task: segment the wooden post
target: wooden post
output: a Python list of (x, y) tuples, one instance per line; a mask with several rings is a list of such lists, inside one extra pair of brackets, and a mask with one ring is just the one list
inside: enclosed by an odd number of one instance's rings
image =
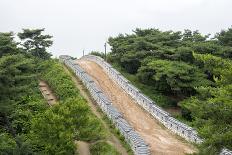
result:
[(105, 61), (107, 62), (106, 49), (106, 47), (107, 43), (104, 44), (105, 50)]

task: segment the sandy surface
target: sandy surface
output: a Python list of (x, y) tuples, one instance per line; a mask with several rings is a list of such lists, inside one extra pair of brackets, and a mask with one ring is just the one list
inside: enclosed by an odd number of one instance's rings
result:
[(86, 93), (88, 91), (84, 86), (79, 79), (70, 74), (70, 73), (66, 67), (64, 67), (65, 71), (71, 76), (73, 81), (74, 81), (76, 86), (80, 91), (81, 96), (83, 96), (87, 101), (87, 102), (95, 116), (99, 118), (100, 122), (101, 121), (105, 128), (108, 133), (107, 142), (115, 147), (118, 152), (122, 155), (126, 155), (128, 154), (126, 149), (123, 146), (120, 141), (115, 135), (111, 133), (109, 126), (107, 125), (103, 119), (103, 115), (101, 115), (99, 111), (97, 109), (97, 105), (92, 99), (90, 95)]
[(153, 118), (146, 112), (136, 104), (134, 100), (119, 86), (112, 81), (100, 66), (95, 63), (91, 61), (83, 60), (78, 60), (77, 62), (83, 69), (93, 77), (96, 83), (101, 87), (104, 92), (112, 101), (114, 106), (122, 113), (124, 117), (133, 127), (143, 138), (146, 142), (150, 145), (152, 154), (159, 155), (182, 155), (186, 153), (192, 153), (197, 150), (190, 144), (180, 139), (175, 135), (163, 127)]
[(87, 142), (81, 141), (75, 141), (75, 145), (76, 144), (78, 149), (77, 150), (79, 154), (80, 155), (90, 155), (90, 151), (89, 144)]
[(57, 103), (57, 99), (55, 95), (54, 95), (52, 91), (45, 81), (41, 81), (40, 80), (39, 85), (40, 90), (44, 97), (47, 101), (50, 106), (51, 106)]

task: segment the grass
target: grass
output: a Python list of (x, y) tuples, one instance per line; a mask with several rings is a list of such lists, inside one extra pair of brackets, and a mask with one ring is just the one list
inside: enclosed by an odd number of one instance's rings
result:
[(120, 155), (120, 153), (110, 144), (106, 142), (102, 141), (98, 142), (90, 146), (90, 149), (91, 155)]

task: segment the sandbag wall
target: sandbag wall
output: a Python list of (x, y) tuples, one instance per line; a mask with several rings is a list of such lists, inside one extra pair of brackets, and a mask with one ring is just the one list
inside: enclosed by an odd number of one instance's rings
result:
[(79, 65), (75, 64), (71, 57), (66, 55), (63, 55), (59, 57), (60, 62), (64, 63), (67, 66), (73, 70), (76, 75), (84, 84), (89, 91), (91, 95), (101, 109), (114, 124), (120, 132), (131, 147), (135, 155), (150, 155), (150, 150), (148, 144), (147, 145), (143, 139), (142, 139), (138, 133), (133, 130), (133, 129), (123, 117), (119, 111), (114, 107), (109, 99), (104, 94), (101, 89), (97, 86), (93, 80)]
[(175, 133), (186, 139), (188, 141), (196, 143), (201, 143), (202, 139), (198, 136), (196, 131), (194, 129), (183, 123), (174, 118), (160, 107), (153, 101), (148, 97), (142, 93), (134, 86), (122, 75), (103, 59), (99, 57), (91, 55), (87, 55), (82, 57), (82, 59), (93, 61), (100, 65), (107, 73), (113, 80), (116, 84), (117, 84), (129, 94), (138, 104), (148, 112), (155, 118), (161, 122), (162, 124)]
[(221, 155), (232, 155), (232, 151), (229, 150), (225, 148), (223, 149), (222, 150), (220, 154)]

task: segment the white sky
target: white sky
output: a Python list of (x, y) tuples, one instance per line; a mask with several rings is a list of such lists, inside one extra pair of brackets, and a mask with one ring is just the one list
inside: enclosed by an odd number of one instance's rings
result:
[(187, 29), (196, 30), (196, 29), (205, 34), (218, 32), (222, 29), (226, 29), (232, 25), (232, 0), (0, 0), (0, 32), (5, 32), (10, 31), (19, 32), (23, 28), (45, 28), (47, 33), (53, 36), (54, 44), (50, 50), (54, 56), (58, 56), (61, 54), (67, 54), (78, 57), (82, 55), (82, 50), (85, 49), (86, 53), (93, 50), (104, 51), (104, 43), (109, 36), (115, 36), (121, 33), (131, 33), (134, 28), (158, 28), (162, 30), (182, 30)]

